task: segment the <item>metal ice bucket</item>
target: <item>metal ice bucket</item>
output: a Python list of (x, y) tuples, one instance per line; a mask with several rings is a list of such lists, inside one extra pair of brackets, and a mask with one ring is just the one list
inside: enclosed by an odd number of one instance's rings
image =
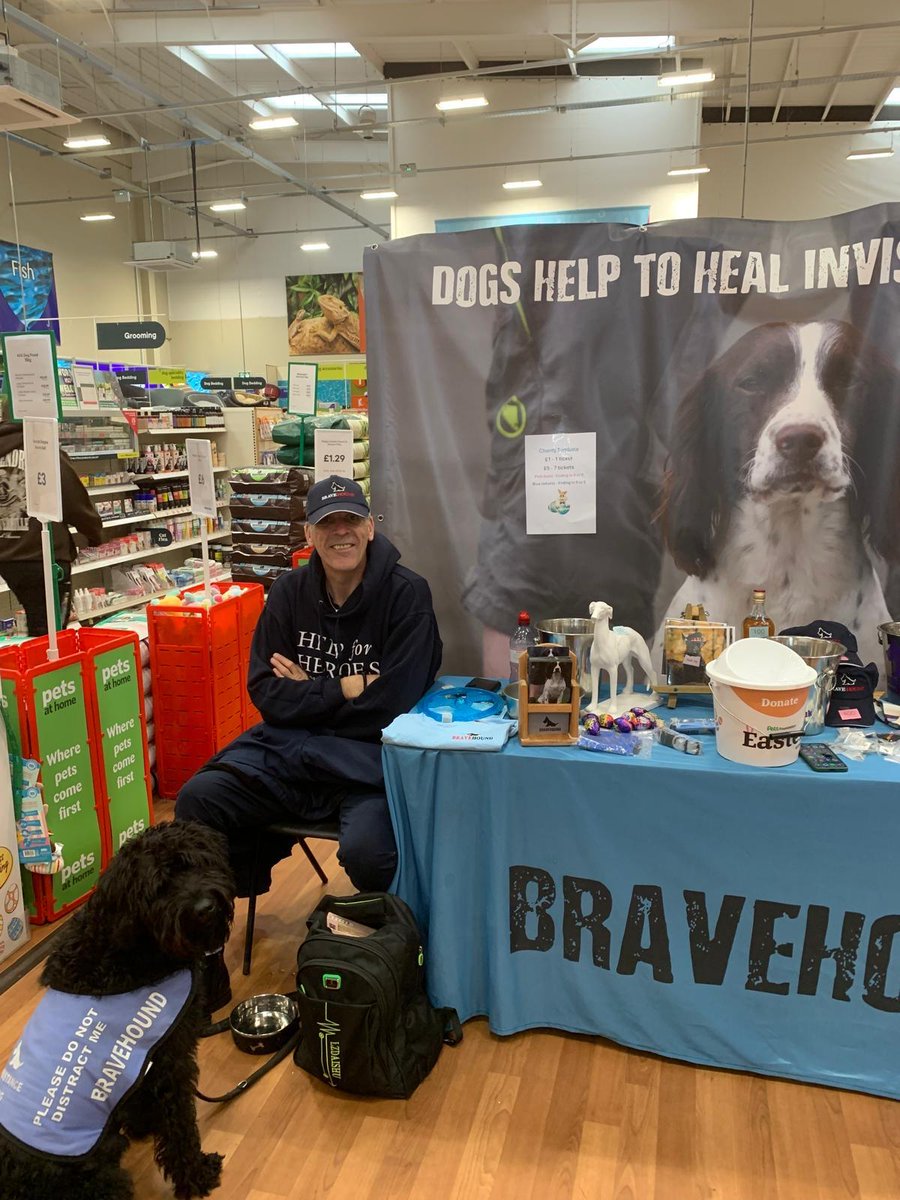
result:
[(836, 668), (847, 648), (839, 642), (826, 639), (787, 635), (780, 635), (772, 639), (789, 647), (817, 672), (816, 680), (808, 702), (802, 731), (804, 735), (816, 735), (822, 732), (825, 726), (825, 717), (830, 697), (834, 687)]
[(587, 618), (560, 618), (540, 620), (537, 627), (540, 641), (564, 646), (575, 654), (577, 677), (577, 681), (581, 690), (581, 705), (591, 701), (591, 678), (590, 653), (594, 632), (594, 622)]

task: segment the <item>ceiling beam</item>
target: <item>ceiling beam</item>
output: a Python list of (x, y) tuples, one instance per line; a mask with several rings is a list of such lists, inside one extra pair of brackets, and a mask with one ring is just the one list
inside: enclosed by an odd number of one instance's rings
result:
[[(842, 76), (846, 74), (852, 57), (858, 45), (861, 35), (858, 31), (853, 37), (839, 69), (839, 75)], [(831, 108), (834, 104), (837, 93), (840, 86), (841, 80), (837, 79), (829, 94), (828, 98), (824, 107), (821, 121), (826, 121)]]
[(461, 59), (469, 70), (474, 71), (478, 69), (480, 65), (478, 56), (470, 42), (459, 39), (453, 39), (452, 44)]
[(779, 112), (781, 108), (785, 89), (791, 69), (791, 65), (795, 60), (799, 43), (797, 39), (793, 39), (789, 48), (782, 77), (782, 82), (777, 94), (776, 100), (773, 111), (772, 123), (777, 123)]
[[(97, 82), (95, 77), (81, 63), (73, 62), (68, 64), (73, 71), (94, 93), (95, 106), (98, 101), (102, 101), (105, 105), (109, 105), (115, 102), (108, 87)], [(142, 137), (138, 132), (134, 124), (126, 117), (120, 117), (112, 120), (110, 124), (126, 134), (135, 142), (140, 144)]]
[[(733, 44), (731, 48), (731, 55), (729, 73), (729, 80), (735, 77), (736, 66), (737, 46)], [(730, 119), (732, 103), (732, 96), (730, 90), (727, 94), (726, 111), (726, 122)]]
[(383, 79), (383, 74), (385, 62), (384, 57), (371, 42), (355, 40), (355, 38), (350, 41), (354, 48), (374, 71), (379, 79)]
[[(544, 0), (514, 0), (510, 2), (474, 3), (450, 0), (435, 4), (388, 3), (309, 7), (294, 6), (267, 10), (119, 12), (109, 14), (80, 12), (53, 14), (53, 23), (65, 36), (91, 44), (192, 44), (212, 42), (281, 43), (297, 40), (301, 29), (303, 40), (360, 42), (370, 44), (380, 54), (385, 43), (429, 40), (474, 41), (481, 37), (515, 39), (552, 34), (570, 42), (570, 4), (549, 4)], [(746, 30), (747, 0), (644, 0), (639, 4), (632, 0), (581, 0), (578, 16), (581, 27), (597, 29), (607, 35), (654, 34), (670, 29), (721, 38)], [(829, 23), (824, 22), (822, 0), (792, 0), (791, 4), (766, 0), (757, 21), (769, 31), (795, 31), (809, 26), (826, 33)], [(889, 20), (897, 10), (894, 0), (854, 0), (853, 16), (860, 24)]]
[(880, 96), (873, 109), (871, 119), (872, 123), (878, 120), (881, 111), (890, 95), (897, 85), (897, 76), (895, 75), (889, 82)]
[[(463, 78), (489, 79), (494, 76), (511, 77), (519, 70), (528, 71), (559, 66), (569, 66), (566, 56), (513, 64), (482, 66), (476, 71), (458, 69), (406, 76), (401, 80), (393, 80), (395, 87), (424, 81), (432, 84)], [(711, 41), (696, 41), (678, 46), (679, 55), (710, 49), (720, 51), (730, 47), (732, 65), (728, 78), (734, 77), (737, 48), (748, 44), (747, 36), (736, 36), (728, 39), (718, 38)], [(895, 19), (873, 25), (851, 25), (827, 29), (828, 34), (887, 31), (900, 30), (900, 19)], [(794, 31), (793, 35), (777, 34), (754, 35), (754, 45), (782, 41), (788, 37), (799, 40), (824, 36), (821, 28)], [(646, 50), (632, 54), (579, 54), (579, 62), (612, 62), (623, 59), (646, 58)], [(187, 103), (180, 101), (158, 106), (183, 111), (219, 105), (218, 99)], [(125, 115), (135, 115), (147, 112), (146, 108), (130, 108), (92, 114), (97, 119)], [(370, 77), (342, 83), (341, 88), (348, 91), (363, 90), (372, 85)], [(849, 81), (886, 77), (887, 72), (852, 75)], [(332, 84), (317, 84), (304, 90), (316, 94), (332, 89)], [(833, 83), (836, 77), (832, 74), (804, 82), (810, 83), (819, 82)], [(242, 99), (254, 99), (258, 92), (243, 94)], [(779, 79), (764, 86), (778, 87)], [(726, 116), (730, 116), (731, 106), (729, 101)], [(705, 91), (704, 95), (712, 95), (712, 91)]]
[[(154, 193), (130, 179), (110, 174), (107, 168), (102, 168), (81, 160), (77, 156), (64, 154), (20, 134), (9, 132), (4, 135), (12, 142), (44, 156), (49, 156), (87, 171), (117, 187), (123, 188), (135, 196), (145, 199), (149, 202), (155, 201), (184, 213), (189, 212), (193, 216), (193, 207), (170, 199), (160, 193)], [(255, 237), (254, 231), (241, 228), (210, 214), (199, 211), (199, 218), (217, 227), (227, 228), (237, 235), (249, 238)]]
[[(306, 88), (315, 86), (316, 82), (311, 75), (296, 64), (274, 46), (261, 43), (258, 47), (266, 56), (272, 62), (295, 82)], [(357, 124), (352, 115), (344, 106), (333, 101), (329, 102), (320, 100), (323, 106), (335, 114), (343, 124), (351, 126)]]
[[(181, 46), (170, 46), (165, 48), (183, 63), (192, 69), (226, 93), (230, 97), (234, 99), (241, 93), (235, 82), (230, 79), (190, 48)], [(249, 100), (243, 98), (239, 101), (257, 115), (266, 117), (274, 115), (274, 110), (262, 100)]]
[[(300, 193), (314, 197), (382, 237), (388, 237), (388, 230), (327, 195), (323, 190), (312, 185), (253, 150), (241, 140), (227, 135), (203, 118), (187, 111), (175, 109), (171, 113), (197, 132), (210, 137), (233, 152), (292, 185)], [(55, 31), (41, 22), (11, 5), (6, 5), (4, 12), (8, 20), (55, 45), (60, 52), (77, 61), (90, 64), (107, 77), (134, 94), (142, 97), (154, 106), (165, 108), (167, 104), (165, 97), (136, 78), (120, 70), (95, 53), (61, 36)]]

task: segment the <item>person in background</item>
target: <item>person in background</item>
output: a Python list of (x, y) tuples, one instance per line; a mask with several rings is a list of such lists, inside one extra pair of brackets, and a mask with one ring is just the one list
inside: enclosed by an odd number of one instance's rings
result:
[[(308, 565), (289, 572), (274, 582), (253, 639), (247, 691), (264, 719), (219, 752), (184, 785), (176, 801), (176, 819), (197, 820), (226, 834), (239, 895), (248, 895), (259, 828), (293, 818), (318, 820), (340, 815), (339, 859), (357, 890), (387, 890), (398, 860), (381, 765), (381, 731), (397, 716), (411, 709), (433, 683), (443, 649), (426, 580), (400, 564), (400, 553), (385, 536), (376, 533), (365, 495), (357, 482), (333, 475), (315, 483), (308, 493), (306, 536), (314, 551)], [(291, 853), (293, 838), (271, 835), (259, 840), (256, 892), (268, 891), (273, 864)], [(215, 991), (220, 1006), (230, 998), (226, 972)]]
[[(48, 630), (44, 585), (40, 521), (27, 516), (25, 462), (22, 423), (6, 419), (5, 411), (0, 426), (0, 575), (25, 611), (28, 636), (33, 637), (46, 635)], [(67, 456), (61, 452), (61, 481), (63, 522), (52, 524), (54, 558), (62, 574), (59, 584), (61, 628), (68, 624), (71, 604), (71, 567), (80, 545), (100, 545), (104, 539), (102, 522), (87, 491)], [(69, 527), (74, 527), (77, 533), (74, 538)]]

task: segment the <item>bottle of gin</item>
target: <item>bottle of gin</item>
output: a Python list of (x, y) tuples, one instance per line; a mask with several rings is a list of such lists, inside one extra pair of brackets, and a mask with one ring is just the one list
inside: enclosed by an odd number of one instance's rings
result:
[(750, 612), (743, 620), (743, 637), (773, 637), (775, 633), (775, 623), (766, 615), (766, 590), (758, 588), (753, 590), (752, 599), (752, 604)]

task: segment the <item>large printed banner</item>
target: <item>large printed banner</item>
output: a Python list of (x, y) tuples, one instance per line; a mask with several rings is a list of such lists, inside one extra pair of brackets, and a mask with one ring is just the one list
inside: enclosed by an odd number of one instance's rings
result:
[[(528, 226), (401, 239), (365, 252), (373, 472), (384, 530), (432, 585), (445, 649), (444, 671), (475, 669), (483, 630), (509, 633), (523, 607), (535, 618), (586, 617), (594, 599), (612, 603), (615, 622), (636, 627), (659, 652), (661, 622), (691, 603), (703, 604), (709, 618), (740, 626), (755, 587), (767, 587), (769, 613), (779, 629), (819, 619), (841, 621), (857, 634), (862, 658), (883, 664), (875, 630), (900, 609), (900, 205), (883, 205), (823, 220), (789, 223), (712, 219), (639, 226), (599, 225)], [(547, 494), (547, 516), (528, 525), (527, 438), (596, 434), (596, 522), (570, 534), (573, 496), (563, 476)]]
[(0, 332), (51, 331), (60, 342), (59, 315), (52, 256), (49, 252), (0, 240)]

